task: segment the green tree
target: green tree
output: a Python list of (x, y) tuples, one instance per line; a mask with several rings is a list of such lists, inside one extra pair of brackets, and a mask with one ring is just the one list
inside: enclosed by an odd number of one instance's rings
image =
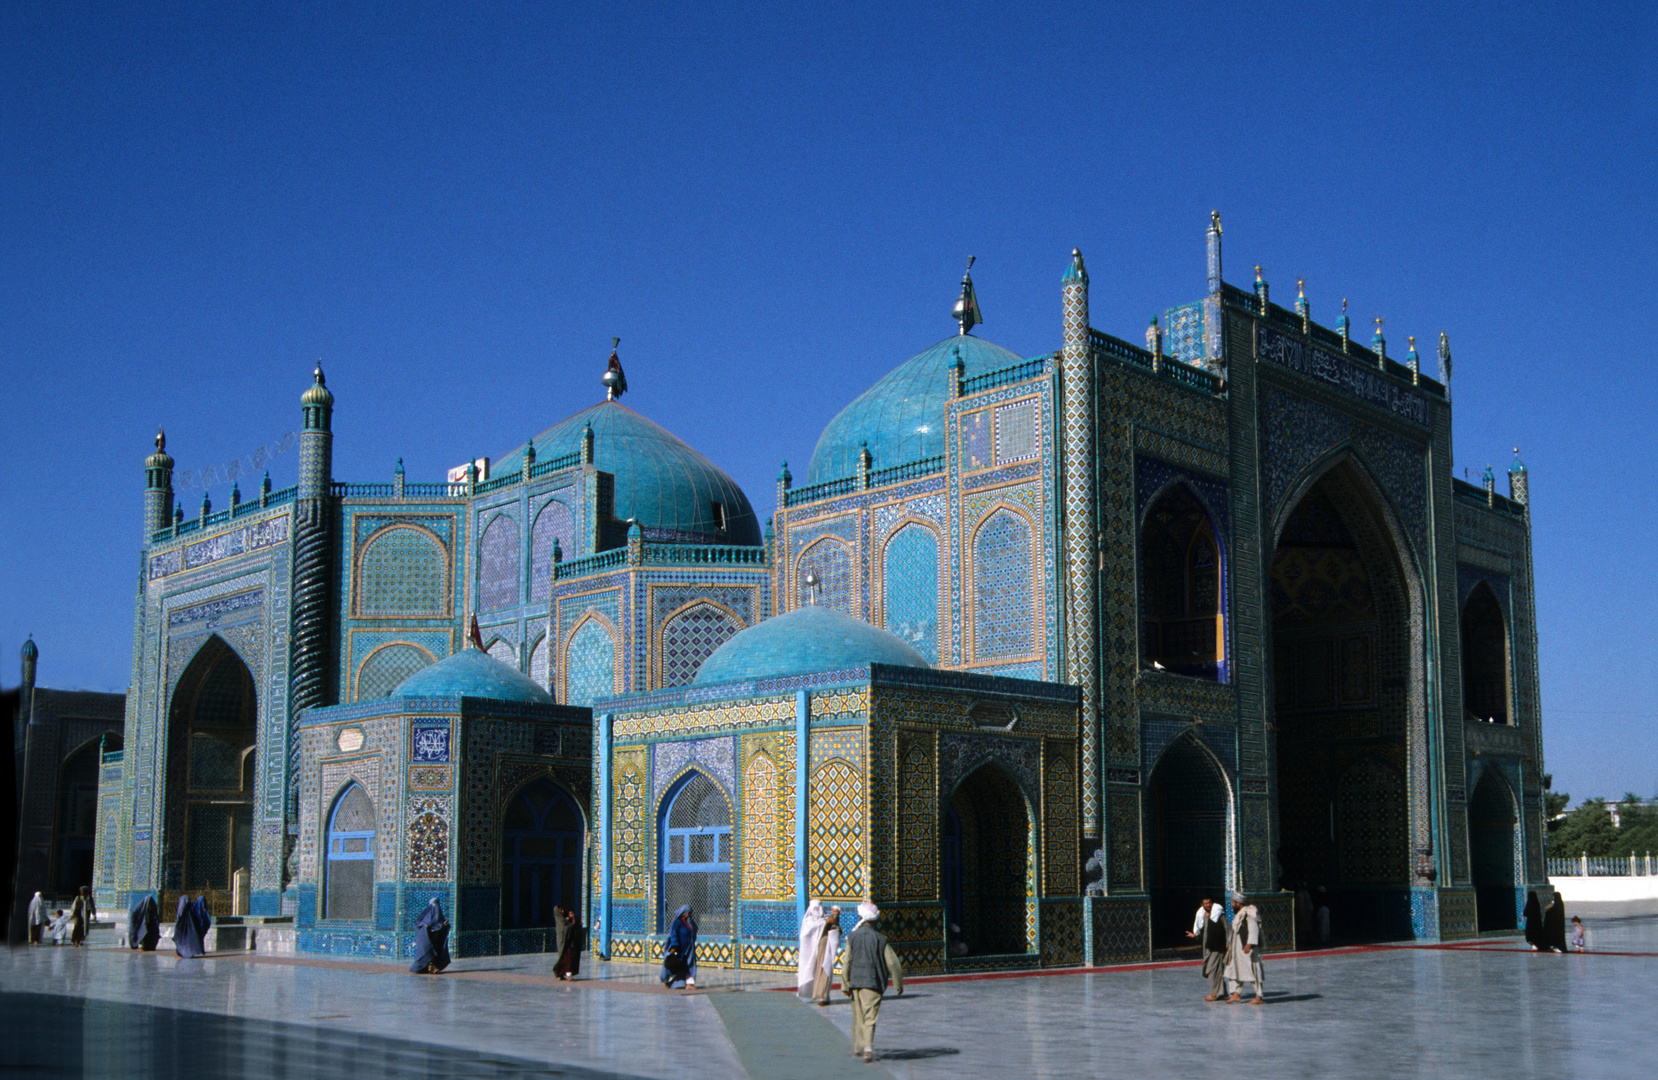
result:
[(1619, 830), (1614, 824), (1605, 799), (1585, 799), (1575, 811), (1570, 812), (1548, 838), (1548, 853), (1550, 858), (1574, 858), (1585, 854), (1591, 857), (1603, 857), (1611, 854), (1617, 843)]
[(1565, 811), (1570, 802), (1570, 793), (1556, 792), (1552, 789), (1552, 774), (1544, 774), (1542, 778), (1544, 791), (1543, 795), (1545, 827), (1552, 834), (1562, 823), (1561, 816)]

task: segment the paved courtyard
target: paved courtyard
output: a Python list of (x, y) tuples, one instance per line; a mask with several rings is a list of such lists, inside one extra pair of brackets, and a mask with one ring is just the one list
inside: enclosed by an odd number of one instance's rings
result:
[(1203, 980), (1191, 964), (985, 978), (922, 979), (883, 1006), (873, 1068), (848, 1059), (850, 1016), (843, 999), (823, 1010), (798, 1003), (775, 976), (707, 971), (698, 993), (667, 993), (640, 965), (597, 965), (580, 984), (557, 983), (544, 956), (463, 960), (442, 977), (413, 977), (390, 965), (234, 954), (193, 960), (107, 948), (17, 948), (0, 953), (0, 1071), (38, 1075), (346, 1076), (794, 1077), (1146, 1077), (1196, 1075), (1245, 1062), (1249, 1073), (1282, 1076), (1609, 1076), (1658, 1057), (1658, 1038), (1641, 1005), (1658, 975), (1658, 919), (1592, 921), (1588, 955), (1540, 955), (1507, 938), (1451, 947), (1386, 947), (1267, 958), (1268, 1007), (1205, 1004)]

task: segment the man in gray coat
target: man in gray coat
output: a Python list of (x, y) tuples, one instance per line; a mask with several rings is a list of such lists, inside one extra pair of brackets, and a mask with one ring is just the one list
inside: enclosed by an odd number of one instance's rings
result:
[(1202, 1000), (1213, 1002), (1225, 997), (1224, 971), (1226, 966), (1229, 942), (1229, 928), (1224, 916), (1224, 910), (1209, 897), (1204, 897), (1195, 917), (1193, 927), (1185, 936), (1199, 941), (1202, 955), (1202, 971), (1209, 983), (1210, 992)]
[(1240, 989), (1243, 983), (1253, 983), (1254, 995), (1248, 1004), (1257, 1005), (1264, 1004), (1264, 979), (1260, 947), (1262, 937), (1259, 910), (1240, 892), (1233, 892), (1232, 899), (1234, 910), (1232, 946), (1226, 970), (1226, 976), (1230, 994), (1228, 1001), (1234, 1003), (1241, 1001)]
[(898, 995), (902, 994), (902, 968), (898, 958), (885, 936), (874, 928), (881, 912), (873, 903), (863, 902), (858, 907), (860, 922), (845, 940), (846, 949), (842, 967), (842, 987), (851, 999), (853, 1015), (851, 1054), (868, 1064), (874, 1061), (873, 1038), (885, 988), (890, 977)]

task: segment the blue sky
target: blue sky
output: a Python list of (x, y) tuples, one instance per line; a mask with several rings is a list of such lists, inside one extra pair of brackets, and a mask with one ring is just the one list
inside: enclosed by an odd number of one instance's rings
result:
[[(232, 460), (298, 426), (298, 399), (319, 356), (337, 396), (335, 476), (382, 481), (401, 455), (412, 478), (433, 478), (472, 455), (497, 456), (594, 399), (612, 335), (620, 335), (632, 406), (676, 431), (731, 472), (766, 516), (780, 460), (802, 475), (821, 426), (879, 375), (952, 331), (949, 313), (965, 256), (973, 253), (986, 337), (1028, 356), (1057, 347), (1060, 277), (1073, 244), (1087, 255), (1096, 327), (1138, 341), (1150, 314), (1202, 294), (1208, 211), (1224, 214), (1228, 280), (1246, 286), (1259, 262), (1282, 303), (1304, 277), (1315, 318), (1330, 322), (1347, 296), (1358, 328), (1383, 314), (1393, 354), (1448, 331), (1454, 348), (1457, 470), (1505, 465), (1517, 443), (1531, 468), (1548, 769), (1573, 794), (1658, 793), (1658, 714), (1653, 367), (1654, 276), (1658, 10), (1649, 5), (941, 5), (337, 4), (9, 4), (0, 9), (0, 370), (7, 388), (0, 487), (0, 682), (16, 683), (15, 648), (33, 632), (46, 685), (122, 690), (129, 680), (144, 457), (159, 422), (182, 469)], [(292, 452), (272, 467), (277, 487), (294, 482)]]

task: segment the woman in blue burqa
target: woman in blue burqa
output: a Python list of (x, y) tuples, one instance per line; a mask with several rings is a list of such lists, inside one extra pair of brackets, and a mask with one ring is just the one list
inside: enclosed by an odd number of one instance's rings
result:
[(129, 922), (128, 943), (130, 948), (154, 952), (160, 937), (158, 905), (154, 894), (145, 894), (134, 903), (129, 912)]
[(205, 953), (205, 935), (210, 927), (212, 921), (203, 896), (199, 895), (193, 903), (187, 896), (181, 896), (176, 919), (173, 939), (177, 955), (184, 959), (196, 957)]
[(666, 942), (663, 967), (660, 978), (663, 983), (674, 989), (695, 987), (696, 969), (696, 945), (698, 926), (691, 905), (685, 904), (675, 911)]
[(437, 897), (433, 897), (416, 923), (414, 946), (415, 958), (409, 970), (413, 973), (435, 974), (447, 968), (452, 963), (446, 941), (451, 927)]

